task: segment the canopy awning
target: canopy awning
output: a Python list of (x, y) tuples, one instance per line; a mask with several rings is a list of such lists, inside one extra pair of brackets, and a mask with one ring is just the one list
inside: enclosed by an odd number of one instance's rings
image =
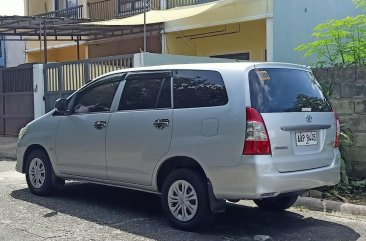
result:
[[(178, 7), (170, 9), (162, 10), (151, 10), (146, 13), (146, 24), (154, 24), (167, 22), (186, 18), (194, 16), (208, 11), (214, 9), (227, 5), (240, 0), (221, 0), (213, 2), (191, 6), (193, 5), (182, 7)], [(144, 13), (130, 17), (119, 19), (114, 19), (110, 20), (87, 23), (86, 24), (100, 25), (111, 26), (121, 26), (144, 25)]]
[[(0, 16), (0, 36), (18, 36), (20, 39), (6, 39), (6, 41), (16, 41), (23, 40), (30, 41), (34, 40), (39, 41), (42, 37), (53, 41), (88, 40), (86, 41), (96, 40), (114, 37), (125, 36), (143, 33), (143, 26), (134, 26), (118, 25), (116, 26), (100, 25), (93, 24), (90, 19), (80, 19), (58, 18), (39, 16)], [(147, 30), (151, 32), (156, 31), (160, 32), (162, 28), (162, 24), (152, 24), (154, 25), (149, 25)], [(30, 37), (36, 37), (34, 38), (28, 38)]]

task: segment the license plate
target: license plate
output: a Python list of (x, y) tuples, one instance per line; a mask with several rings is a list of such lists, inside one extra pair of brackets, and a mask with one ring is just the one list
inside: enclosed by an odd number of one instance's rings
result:
[(297, 132), (295, 133), (296, 137), (296, 145), (299, 146), (303, 146), (316, 145), (317, 143), (317, 133), (315, 132)]

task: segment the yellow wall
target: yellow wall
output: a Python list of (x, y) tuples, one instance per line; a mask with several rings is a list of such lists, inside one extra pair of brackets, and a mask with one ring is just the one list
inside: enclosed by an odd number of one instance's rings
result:
[[(50, 48), (55, 47), (53, 46), (58, 46), (62, 47), (62, 45), (69, 44), (75, 44), (75, 41), (52, 41), (48, 40), (47, 43), (47, 47)], [(40, 46), (40, 41), (27, 41), (26, 44), (26, 49), (29, 50), (39, 50)], [(41, 43), (43, 49), (43, 37)], [(54, 38), (52, 37), (47, 37), (50, 38)]]
[(273, 14), (273, 0), (232, 0), (231, 3), (223, 6), (214, 8), (201, 14), (191, 17), (178, 20), (172, 21), (165, 23), (165, 32), (173, 32), (185, 30), (205, 27), (214, 26), (225, 24), (242, 22), (246, 21), (259, 19), (263, 19), (267, 16)]
[[(48, 62), (56, 62), (73, 61), (78, 60), (77, 57), (77, 47), (75, 46), (71, 46), (69, 47), (54, 49), (49, 49), (48, 52)], [(26, 54), (27, 59), (27, 63), (43, 62), (44, 60), (44, 55), (43, 51), (38, 51), (36, 52), (30, 52)], [(87, 53), (87, 46), (81, 44), (80, 49), (80, 59), (86, 59)]]
[(208, 56), (249, 52), (251, 61), (265, 61), (266, 37), (266, 20), (255, 20), (257, 21), (252, 21), (234, 24), (211, 27), (185, 31), (170, 33), (167, 34), (167, 48), (168, 54), (199, 56)]

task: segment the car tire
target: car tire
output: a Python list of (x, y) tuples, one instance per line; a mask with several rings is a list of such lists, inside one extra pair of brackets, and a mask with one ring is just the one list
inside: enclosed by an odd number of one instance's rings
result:
[(26, 178), (27, 184), (31, 192), (36, 195), (41, 196), (48, 196), (53, 194), (57, 187), (60, 187), (64, 185), (64, 180), (56, 177), (54, 173), (53, 169), (47, 154), (41, 150), (35, 150), (30, 153), (27, 159), (26, 164)]
[(270, 211), (284, 211), (284, 210), (289, 208), (294, 205), (297, 200), (298, 196), (296, 195), (291, 195), (289, 196), (285, 196), (268, 198), (255, 200), (254, 201), (257, 206), (263, 209)]
[(176, 169), (166, 179), (163, 184), (162, 191), (162, 207), (167, 218), (171, 225), (176, 228), (188, 231), (208, 228), (213, 221), (214, 215), (210, 209), (207, 185), (207, 180), (199, 173), (189, 169)]

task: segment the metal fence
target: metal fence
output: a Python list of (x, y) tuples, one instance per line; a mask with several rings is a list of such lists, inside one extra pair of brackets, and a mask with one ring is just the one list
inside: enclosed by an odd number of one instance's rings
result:
[(88, 2), (88, 6), (89, 18), (95, 20), (105, 20), (114, 19), (117, 15), (117, 0), (105, 0), (97, 2), (89, 3)]
[(30, 65), (13, 68), (8, 68), (0, 70), (0, 135), (9, 135), (14, 136), (18, 134), (21, 128), (34, 119), (33, 76), (33, 66)]
[(57, 63), (45, 64), (44, 67), (45, 95), (45, 104), (46, 112), (52, 110), (55, 102), (58, 98), (67, 97), (73, 92), (78, 89), (91, 80), (103, 74), (116, 70), (134, 67), (133, 66), (133, 55), (124, 55), (107, 57), (84, 60), (78, 61)]
[[(113, 19), (117, 17), (121, 17), (121, 18), (143, 13), (145, 4), (146, 11), (153, 10), (161, 10), (161, 0), (103, 0), (98, 2), (88, 3), (89, 18), (97, 20), (104, 20)], [(218, 0), (166, 0), (167, 8), (171, 8), (190, 5), (200, 4), (214, 1)]]
[(52, 17), (56, 18), (60, 17), (71, 18), (75, 18), (79, 19), (83, 18), (83, 5), (78, 5), (80, 6), (71, 7), (64, 9), (59, 10), (45, 13), (38, 15), (39, 16), (48, 17)]
[(218, 0), (166, 0), (167, 2), (167, 8), (181, 7), (182, 6), (193, 5), (205, 3), (216, 1)]
[(151, 0), (148, 2), (145, 0), (117, 0), (117, 13), (118, 17), (127, 17), (133, 15), (139, 14), (144, 12), (144, 6), (146, 9), (146, 11), (153, 10), (160, 10), (160, 0)]

